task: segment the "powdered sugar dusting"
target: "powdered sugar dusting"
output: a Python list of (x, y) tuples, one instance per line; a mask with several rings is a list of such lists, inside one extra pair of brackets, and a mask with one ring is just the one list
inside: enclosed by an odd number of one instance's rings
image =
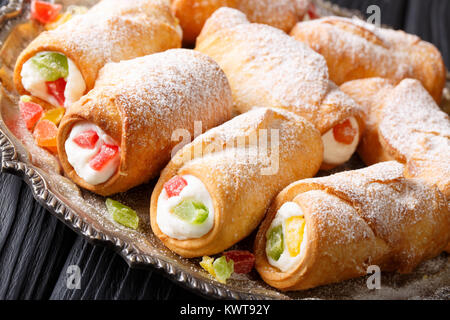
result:
[[(107, 64), (101, 71), (92, 95), (98, 90), (98, 96), (104, 96), (104, 92), (111, 91), (111, 95), (105, 96), (114, 97), (121, 108), (128, 137), (143, 137), (135, 142), (145, 146), (148, 131), (158, 130), (158, 135), (170, 141), (173, 131), (178, 128), (189, 128), (193, 126), (184, 112), (188, 111), (199, 120), (206, 119), (217, 119), (218, 124), (230, 117), (230, 109), (226, 107), (217, 111), (218, 106), (231, 106), (231, 96), (225, 75), (214, 61), (208, 57), (192, 50), (180, 49), (167, 50), (169, 51), (118, 63)], [(102, 103), (98, 103), (94, 108), (102, 108)]]
[(450, 177), (450, 120), (448, 115), (441, 110), (428, 93), (417, 80), (408, 79), (402, 81), (399, 85), (394, 88), (384, 101), (383, 107), (379, 119), (379, 132), (383, 139), (403, 157), (403, 160), (419, 159), (430, 165), (435, 166), (439, 179), (446, 180), (448, 185)]
[(37, 43), (53, 48), (54, 44), (74, 60), (82, 71), (90, 90), (96, 77), (98, 70), (108, 62), (116, 62), (137, 57), (175, 47), (181, 44), (181, 32), (170, 12), (169, 0), (137, 0), (133, 1), (121, 0), (105, 0), (99, 2), (86, 13), (81, 15), (76, 15), (71, 19), (57, 28), (42, 33), (37, 39)]
[[(196, 49), (209, 55), (216, 60), (228, 76), (232, 88), (235, 105), (240, 112), (244, 112), (255, 106), (274, 107), (288, 109), (306, 118), (319, 127), (323, 119), (316, 119), (317, 113), (324, 113), (330, 104), (338, 107), (342, 113), (344, 109), (356, 109), (357, 107), (353, 100), (345, 94), (329, 94), (339, 90), (328, 78), (328, 71), (325, 59), (304, 44), (295, 40), (280, 30), (266, 25), (240, 22), (233, 27), (229, 27), (229, 23), (223, 22), (237, 14), (235, 9), (221, 8), (214, 13), (203, 30), (205, 37), (200, 36)], [(216, 31), (216, 26), (226, 26), (223, 30)], [(215, 31), (208, 37), (208, 28)], [(226, 39), (216, 41), (214, 39)]]
[[(297, 21), (297, 10), (296, 1), (290, 0), (241, 0), (238, 4), (237, 8), (246, 14), (249, 20), (253, 22), (263, 23), (289, 32)], [(301, 7), (301, 3), (299, 3), (299, 10)]]
[(343, 245), (374, 237), (372, 230), (367, 225), (363, 219), (357, 215), (350, 214), (355, 211), (350, 204), (342, 200), (337, 197), (318, 190), (313, 190), (301, 194), (299, 201), (305, 199), (309, 199), (310, 214), (315, 216), (314, 220), (317, 224), (316, 226), (318, 230), (330, 230), (331, 227), (335, 232), (327, 232), (327, 237), (326, 241), (331, 244)]
[[(315, 139), (319, 139), (319, 134), (308, 122), (292, 113), (281, 110), (261, 108), (256, 108), (251, 111), (243, 114), (211, 130), (193, 140), (193, 145), (204, 144), (203, 154), (195, 154), (192, 159), (186, 159), (184, 167), (214, 167), (211, 171), (206, 172), (205, 181), (214, 181), (215, 186), (220, 190), (237, 201), (247, 196), (251, 197), (255, 194), (259, 194), (268, 201), (285, 186), (305, 173), (293, 168), (294, 159), (300, 159), (316, 152), (316, 146), (308, 146), (302, 135), (311, 135), (310, 130), (314, 131)], [(275, 166), (275, 171), (265, 176), (261, 169), (270, 170), (271, 166)], [(272, 182), (267, 183), (268, 179)]]
[[(383, 162), (364, 169), (344, 172), (326, 177), (301, 181), (300, 183), (314, 183), (314, 185), (322, 185), (333, 193), (352, 204), (360, 216), (370, 227), (376, 236), (381, 239), (392, 248), (397, 248), (399, 252), (395, 252), (392, 260), (397, 262), (401, 266), (413, 264), (421, 260), (424, 252), (415, 248), (416, 244), (410, 240), (406, 241), (408, 234), (408, 228), (425, 221), (435, 229), (442, 222), (449, 224), (448, 217), (443, 216), (441, 212), (446, 205), (444, 199), (436, 197), (436, 191), (417, 180), (405, 179), (403, 175), (404, 166), (397, 162)], [(416, 237), (425, 239), (430, 236), (425, 230), (421, 230)]]
[[(442, 60), (438, 50), (433, 50), (431, 45), (420, 40), (417, 36), (398, 31), (380, 28), (356, 18), (351, 19), (332, 16), (299, 23), (293, 31), (293, 36), (297, 33), (300, 39), (308, 43), (313, 49), (326, 55), (334, 53), (338, 56), (329, 56), (329, 61), (333, 81), (339, 85), (346, 81), (360, 78), (361, 72), (355, 72), (359, 77), (349, 76), (352, 71), (365, 70), (365, 77), (375, 76), (392, 79), (398, 81), (407, 77), (422, 78), (418, 72), (419, 66)], [(332, 63), (339, 63), (339, 56), (345, 56), (349, 66), (347, 71)], [(336, 22), (341, 24), (335, 27)], [(326, 48), (339, 48), (330, 50)], [(360, 32), (364, 33), (363, 37)]]

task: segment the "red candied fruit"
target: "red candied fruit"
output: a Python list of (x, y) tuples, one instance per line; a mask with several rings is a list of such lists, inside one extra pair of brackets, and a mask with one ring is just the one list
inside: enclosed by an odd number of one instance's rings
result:
[(164, 184), (164, 188), (169, 198), (174, 196), (178, 196), (183, 189), (187, 186), (187, 181), (183, 178), (180, 176), (175, 176), (172, 178)]
[(92, 130), (88, 130), (78, 134), (73, 140), (76, 144), (82, 148), (87, 149), (93, 149), (98, 141), (99, 137), (96, 131)]
[(54, 81), (47, 81), (46, 84), (47, 88), (47, 92), (51, 95), (56, 99), (60, 106), (63, 106), (65, 102), (65, 94), (64, 96), (65, 89), (67, 82), (63, 79), (65, 78), (60, 78)]
[(118, 153), (119, 151), (119, 147), (115, 145), (102, 144), (100, 151), (89, 161), (89, 164), (93, 170), (99, 171), (103, 169)]
[(255, 257), (251, 252), (243, 250), (232, 250), (224, 253), (225, 257), (229, 260), (233, 260), (234, 262), (234, 271), (235, 273), (246, 274), (252, 271), (253, 268), (255, 263)]
[(31, 17), (36, 20), (44, 24), (55, 21), (62, 7), (60, 4), (52, 4), (47, 2), (35, 0), (33, 0), (31, 4)]

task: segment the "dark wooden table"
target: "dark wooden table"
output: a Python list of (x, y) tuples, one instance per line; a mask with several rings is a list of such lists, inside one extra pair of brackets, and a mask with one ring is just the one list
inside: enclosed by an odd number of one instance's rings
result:
[[(130, 269), (122, 259), (109, 249), (92, 245), (72, 231), (43, 208), (34, 200), (28, 187), (20, 178), (1, 172), (0, 177), (0, 299), (177, 299), (203, 299), (172, 282), (156, 271)], [(345, 7), (357, 9), (365, 13), (369, 5), (376, 4), (381, 8), (381, 23), (416, 34), (438, 46), (444, 57), (447, 67), (450, 67), (450, 0), (332, 0)], [(81, 272), (81, 289), (68, 289), (66, 284), (67, 268), (71, 265), (79, 265)], [(8, 0), (0, 0), (0, 5), (4, 3)]]

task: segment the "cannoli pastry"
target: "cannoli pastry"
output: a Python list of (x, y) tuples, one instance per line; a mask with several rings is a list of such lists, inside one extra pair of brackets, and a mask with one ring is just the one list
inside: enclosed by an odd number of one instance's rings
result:
[(189, 136), (193, 135), (196, 121), (200, 121), (203, 132), (226, 121), (231, 117), (232, 107), (232, 97), (226, 76), (215, 62), (207, 56), (192, 50), (173, 49), (164, 52), (120, 62), (107, 64), (100, 72), (95, 87), (87, 94), (69, 108), (60, 125), (57, 138), (59, 157), (66, 175), (79, 185), (100, 195), (108, 195), (125, 191), (158, 175), (170, 159), (172, 150), (178, 144), (179, 136), (173, 136), (177, 130), (184, 130)]
[(263, 280), (273, 287), (286, 291), (301, 290), (365, 275), (369, 266), (376, 265), (383, 271), (409, 273), (421, 262), (440, 254), (450, 239), (450, 215), (445, 198), (437, 188), (428, 186), (418, 179), (408, 179), (403, 176), (404, 166), (398, 162), (390, 161), (353, 171), (347, 171), (321, 178), (307, 179), (293, 183), (283, 190), (275, 199), (258, 231), (255, 242), (256, 268)]
[(103, 0), (91, 8), (87, 13), (76, 16), (69, 21), (53, 30), (43, 32), (26, 47), (17, 60), (14, 72), (14, 80), (17, 91), (21, 94), (33, 96), (40, 104), (68, 107), (93, 87), (99, 71), (107, 62), (116, 62), (150, 54), (181, 46), (181, 29), (170, 11), (170, 0), (138, 0), (134, 1), (120, 0)]
[(172, 0), (172, 10), (177, 18), (180, 20), (180, 24), (183, 30), (183, 42), (186, 44), (194, 44), (197, 37), (200, 33), (205, 22), (215, 11), (221, 7), (229, 7), (238, 9), (245, 13), (252, 22), (267, 24), (281, 29), (288, 33), (294, 27), (295, 23), (305, 15), (309, 4), (309, 0)]
[(244, 14), (237, 10), (229, 8), (221, 8), (214, 13), (206, 23), (197, 41), (196, 49), (212, 57), (221, 67), (227, 75), (232, 89), (234, 105), (238, 112), (245, 112), (256, 106), (280, 108), (294, 112), (312, 122), (321, 133), (324, 146), (324, 163), (321, 169), (328, 169), (346, 162), (355, 151), (363, 128), (361, 110), (357, 104), (328, 79), (327, 67), (324, 58), (303, 44), (286, 35), (283, 31), (266, 25), (249, 23)]
[(377, 78), (366, 79), (350, 81), (342, 85), (341, 89), (352, 97), (365, 109), (366, 119), (366, 129), (363, 135), (358, 151), (364, 162), (369, 165), (382, 161), (396, 160), (407, 165), (405, 174), (409, 177), (417, 177), (437, 186), (446, 196), (450, 198), (450, 117), (442, 111), (418, 80), (410, 79), (405, 79), (395, 86), (388, 80)]
[(330, 79), (338, 85), (351, 80), (373, 77), (380, 77), (390, 79), (397, 83), (403, 79), (408, 78), (418, 79), (434, 98), (437, 103), (441, 102), (442, 94), (446, 79), (446, 70), (441, 54), (436, 47), (414, 35), (408, 34), (402, 31), (397, 31), (378, 27), (360, 20), (336, 17), (327, 17), (320, 19), (299, 23), (292, 29), (291, 34), (294, 38), (306, 44), (325, 57), (329, 69)]
[(290, 112), (276, 109), (258, 108), (239, 116), (201, 135), (178, 152), (163, 171), (151, 197), (150, 217), (153, 232), (168, 248), (184, 257), (195, 257), (219, 253), (228, 248), (250, 234), (258, 225), (263, 218), (266, 210), (274, 196), (283, 188), (300, 177), (312, 177), (318, 171), (322, 158), (322, 144), (319, 132), (307, 121)]

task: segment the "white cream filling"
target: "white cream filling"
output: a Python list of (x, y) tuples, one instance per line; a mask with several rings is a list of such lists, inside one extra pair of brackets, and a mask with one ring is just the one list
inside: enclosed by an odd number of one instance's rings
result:
[[(172, 238), (179, 240), (184, 240), (188, 239), (199, 238), (208, 233), (212, 228), (214, 224), (214, 210), (212, 198), (202, 181), (191, 175), (184, 175), (181, 177), (186, 180), (187, 184), (182, 190), (178, 196), (168, 197), (164, 187), (158, 198), (157, 207), (157, 214), (156, 219), (158, 226), (163, 233)], [(183, 201), (183, 200), (192, 199), (203, 203), (208, 209), (208, 218), (201, 224), (192, 224), (181, 219), (172, 213), (173, 208)]]
[[(23, 87), (32, 95), (50, 103), (51, 105), (59, 106), (58, 101), (51, 95), (47, 91), (46, 81), (39, 72), (39, 71), (29, 58), (24, 64), (21, 71), (22, 83)], [(83, 76), (75, 64), (71, 59), (67, 58), (68, 62), (68, 75), (65, 79), (67, 83), (64, 93), (65, 99), (64, 107), (68, 108), (72, 104), (80, 98), (84, 93), (86, 89), (86, 85)]]
[(281, 255), (278, 260), (275, 260), (270, 257), (267, 251), (267, 245), (266, 248), (266, 255), (269, 263), (273, 266), (279, 269), (283, 272), (286, 272), (297, 265), (300, 261), (305, 252), (305, 248), (307, 241), (307, 229), (305, 225), (305, 227), (302, 241), (299, 254), (293, 257), (291, 256), (287, 247), (286, 234), (286, 228), (285, 223), (286, 219), (296, 216), (303, 217), (303, 213), (300, 207), (296, 203), (292, 202), (286, 202), (281, 206), (267, 231), (266, 235), (266, 239), (267, 239), (271, 229), (280, 225), (282, 225), (283, 235), (283, 241), (284, 249)]
[(349, 160), (355, 151), (357, 147), (359, 138), (359, 127), (357, 122), (354, 117), (350, 117), (349, 119), (352, 126), (357, 132), (351, 144), (345, 144), (337, 141), (334, 136), (333, 129), (331, 129), (325, 133), (322, 137), (324, 148), (324, 153), (323, 162), (328, 164), (337, 165), (344, 163)]
[[(99, 171), (95, 170), (89, 165), (89, 161), (100, 151), (102, 144), (118, 145), (115, 141), (96, 125), (85, 120), (74, 125), (68, 138), (65, 143), (65, 150), (68, 161), (72, 166), (76, 172), (78, 176), (91, 185), (95, 185), (103, 183), (110, 179), (117, 169), (120, 162), (120, 149), (115, 158), (111, 160)], [(97, 132), (99, 138), (94, 148), (92, 149), (82, 148), (72, 140), (79, 134), (89, 130), (93, 130)]]

